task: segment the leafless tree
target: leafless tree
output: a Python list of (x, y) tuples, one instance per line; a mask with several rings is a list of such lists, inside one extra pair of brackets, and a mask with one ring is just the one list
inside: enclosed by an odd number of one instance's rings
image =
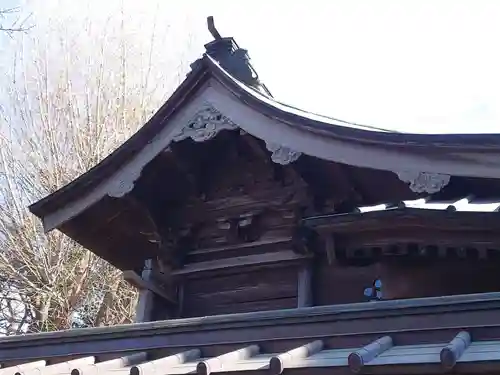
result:
[(29, 22), (30, 17), (26, 15), (22, 15), (18, 6), (13, 8), (0, 8), (0, 31), (10, 34), (16, 32), (23, 32), (29, 30), (32, 26)]
[[(12, 62), (0, 86), (3, 90), (0, 97), (0, 334), (13, 334), (61, 329), (79, 326), (95, 326), (130, 322), (133, 318), (137, 298), (136, 293), (120, 276), (120, 272), (57, 231), (44, 235), (39, 221), (26, 211), (29, 204), (56, 190), (93, 166), (106, 156), (142, 125), (166, 97), (182, 76), (183, 67), (173, 66), (165, 52), (170, 40), (165, 21), (160, 23), (156, 16), (159, 10), (152, 6), (147, 29), (143, 21), (127, 15), (136, 15), (120, 1), (103, 22), (98, 23), (91, 16), (63, 17), (59, 14), (38, 22), (31, 32), (15, 39), (11, 46)], [(142, 27), (142, 32), (138, 35), (135, 28)], [(182, 58), (177, 54), (172, 61)]]

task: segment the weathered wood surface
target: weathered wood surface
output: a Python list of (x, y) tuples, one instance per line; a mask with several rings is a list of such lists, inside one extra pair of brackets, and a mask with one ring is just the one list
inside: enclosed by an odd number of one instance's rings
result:
[(199, 316), (226, 313), (233, 313), (296, 307), (297, 293), (297, 272), (295, 268), (281, 268), (277, 271), (272, 268), (265, 270), (260, 270), (235, 273), (223, 276), (195, 279), (186, 281), (184, 285), (185, 290), (184, 311), (185, 316)]
[(313, 274), (313, 269), (312, 264), (307, 264), (302, 266), (298, 268), (297, 287), (297, 308), (313, 306), (313, 286), (312, 282)]
[(374, 267), (378, 275), (383, 281), (383, 289), (384, 297), (389, 299), (400, 298), (431, 297), (438, 296), (493, 292), (500, 289), (500, 276), (498, 272), (499, 262), (495, 261), (445, 260), (419, 263), (414, 261), (400, 262), (394, 260), (390, 262), (384, 262)]
[(243, 256), (221, 259), (215, 261), (197, 262), (185, 265), (183, 268), (170, 272), (173, 277), (185, 276), (196, 277), (201, 277), (204, 273), (215, 272), (244, 272), (246, 268), (253, 266), (266, 267), (274, 265), (278, 267), (286, 267), (287, 265), (307, 260), (310, 256), (298, 254), (290, 250), (286, 251), (272, 252), (261, 254)]
[(417, 227), (425, 225), (428, 228), (461, 231), (459, 230), (470, 231), (476, 230), (480, 231), (497, 230), (500, 225), (500, 215), (496, 212), (463, 212), (457, 213), (444, 210), (425, 210), (413, 208), (398, 209), (368, 212), (360, 214), (347, 213), (342, 215), (333, 214), (312, 216), (302, 219), (305, 224), (318, 230), (324, 232), (347, 233), (353, 233), (363, 231), (380, 230), (394, 228), (401, 226), (413, 226)]
[(291, 248), (292, 237), (285, 237), (279, 238), (279, 237), (250, 242), (240, 243), (233, 245), (229, 245), (212, 248), (205, 248), (189, 251), (186, 257), (187, 263), (191, 263), (214, 260), (232, 257), (251, 255), (288, 250)]
[(122, 274), (124, 279), (130, 283), (135, 286), (140, 290), (147, 290), (152, 292), (160, 296), (164, 299), (172, 304), (177, 304), (176, 298), (169, 293), (169, 291), (164, 290), (159, 287), (151, 280), (146, 280), (133, 271), (124, 271)]
[(314, 305), (324, 305), (353, 303), (367, 301), (363, 293), (365, 288), (371, 286), (374, 280), (381, 276), (377, 266), (368, 266), (362, 267), (335, 265), (329, 265), (326, 256), (322, 256), (315, 264), (313, 281), (314, 301)]
[[(154, 296), (153, 292), (148, 288), (144, 288), (151, 285), (136, 285), (141, 283), (139, 279), (138, 281), (136, 276), (132, 281), (136, 283), (135, 287), (136, 286), (139, 290), (139, 296), (136, 308), (135, 322), (143, 322), (151, 320), (151, 315), (153, 308)], [(142, 280), (147, 283), (151, 283), (152, 279), (153, 267), (153, 259), (145, 260), (144, 268), (142, 271), (141, 276)]]

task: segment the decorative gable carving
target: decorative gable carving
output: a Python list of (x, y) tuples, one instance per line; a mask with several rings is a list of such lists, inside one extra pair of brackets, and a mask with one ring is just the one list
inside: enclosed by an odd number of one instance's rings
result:
[(434, 173), (425, 172), (405, 171), (400, 172), (396, 172), (396, 173), (401, 181), (408, 183), (411, 190), (416, 193), (437, 193), (449, 183), (450, 179), (450, 175)]
[[(214, 106), (207, 102), (205, 102), (200, 110), (196, 112), (192, 120), (173, 137), (173, 141), (181, 141), (188, 138), (192, 139), (196, 142), (203, 142), (211, 139), (217, 135), (222, 130), (234, 130), (239, 128), (234, 122), (217, 110)], [(266, 142), (267, 149), (272, 153), (271, 160), (277, 164), (286, 165), (296, 161), (301, 155), (301, 153), (276, 143)]]
[(266, 146), (269, 151), (272, 152), (271, 159), (274, 162), (278, 164), (285, 165), (289, 164), (297, 160), (301, 155), (301, 153), (293, 150), (287, 147), (274, 143), (266, 142)]
[(198, 111), (190, 122), (177, 134), (173, 137), (173, 141), (181, 141), (185, 139), (190, 138), (197, 142), (204, 142), (214, 137), (222, 130), (233, 130), (239, 127), (227, 117), (222, 114), (209, 103), (205, 103), (202, 108)]

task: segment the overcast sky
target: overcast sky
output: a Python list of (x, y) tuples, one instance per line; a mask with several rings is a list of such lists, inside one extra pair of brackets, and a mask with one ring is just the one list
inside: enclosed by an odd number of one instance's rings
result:
[[(248, 49), (253, 63), (261, 78), (280, 101), (311, 111), (353, 122), (409, 132), (432, 133), (440, 132), (453, 133), (500, 133), (500, 56), (498, 39), (500, 35), (500, 0), (309, 0), (305, 1), (289, 0), (210, 0), (171, 0), (172, 17), (186, 16), (187, 21), (172, 23), (181, 44), (187, 35), (194, 35), (194, 55), (202, 52), (202, 45), (211, 39), (205, 27), (205, 16), (215, 16), (216, 25), (222, 35), (235, 37), (240, 46)], [(0, 0), (12, 3), (17, 0)], [(147, 4), (147, 0), (136, 4)]]

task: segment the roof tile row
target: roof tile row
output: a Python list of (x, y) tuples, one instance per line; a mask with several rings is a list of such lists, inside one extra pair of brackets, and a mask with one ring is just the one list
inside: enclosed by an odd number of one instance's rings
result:
[(142, 352), (97, 363), (95, 356), (86, 357), (50, 365), (50, 360), (30, 362), (0, 369), (0, 375), (112, 375), (158, 375), (195, 373), (199, 375), (208, 375), (212, 373), (220, 373), (264, 370), (272, 375), (279, 375), (286, 369), (311, 368), (347, 368), (356, 373), (366, 367), (370, 368), (395, 365), (435, 365), (439, 368), (449, 370), (459, 363), (500, 362), (500, 341), (484, 341), (472, 342), (469, 333), (462, 331), (449, 343), (439, 343), (396, 346), (390, 336), (384, 336), (362, 348), (325, 348), (323, 341), (317, 340), (283, 353), (261, 353), (259, 345), (252, 345), (214, 357), (203, 358), (201, 349), (193, 349), (153, 360), (148, 360), (148, 353)]

